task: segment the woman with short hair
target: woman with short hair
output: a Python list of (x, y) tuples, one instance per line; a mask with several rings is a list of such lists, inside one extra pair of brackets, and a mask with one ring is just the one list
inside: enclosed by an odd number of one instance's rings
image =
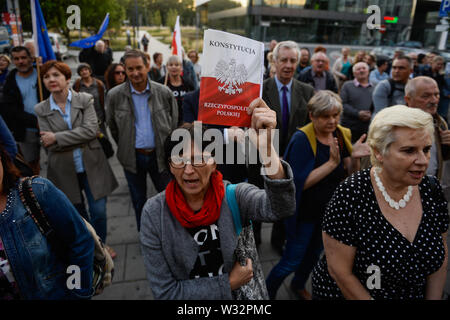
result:
[[(48, 178), (60, 189), (65, 193), (85, 219), (90, 222), (103, 242), (106, 240), (107, 228), (106, 204), (108, 195), (119, 185), (97, 138), (99, 129), (94, 108), (94, 101), (93, 96), (82, 92), (78, 93), (70, 88), (71, 69), (64, 63), (51, 60), (45, 63), (41, 69), (41, 75), (45, 86), (51, 94), (49, 98), (35, 106), (35, 110), (38, 117), (42, 145), (48, 150)], [(86, 194), (89, 206), (90, 220), (84, 207), (82, 191)]]
[(191, 49), (187, 54), (188, 57), (191, 61), (193, 65), (198, 81), (200, 81), (201, 71), (201, 66), (198, 61), (199, 61), (199, 56), (197, 51), (193, 49)]
[(285, 221), (286, 227), (287, 242), (281, 260), (271, 271), (266, 281), (270, 298), (275, 300), (277, 291), (286, 277), (295, 271), (295, 276), (291, 283), (291, 288), (300, 299), (311, 300), (310, 293), (305, 290), (305, 284), (314, 266), (320, 258), (323, 248), (320, 222), (328, 202), (337, 186), (351, 173), (359, 170), (359, 159), (363, 156), (368, 155), (368, 146), (362, 143), (366, 135), (362, 135), (358, 141), (352, 147), (350, 130), (339, 125), (339, 121), (343, 108), (341, 98), (332, 91), (324, 90), (317, 92), (310, 100), (307, 105), (311, 122), (293, 135), (286, 149), (283, 159), (289, 163), (293, 170), (296, 189), (296, 214)]
[(167, 71), (166, 65), (163, 64), (163, 57), (162, 53), (156, 51), (153, 55), (153, 60), (154, 62), (149, 72), (150, 78), (150, 79), (154, 81), (158, 81), (163, 77), (166, 75)]
[(77, 72), (80, 78), (75, 81), (72, 88), (77, 92), (84, 92), (89, 94), (93, 96), (94, 100), (94, 107), (97, 117), (101, 133), (106, 136), (106, 125), (105, 123), (106, 117), (104, 101), (105, 101), (105, 87), (102, 81), (93, 77), (92, 74), (92, 70), (90, 65), (86, 63), (80, 63), (77, 68)]
[(425, 175), (429, 161), (434, 129), (432, 116), (418, 109), (399, 105), (383, 109), (375, 116), (369, 128), (368, 139), (373, 167), (360, 171), (349, 178), (338, 187), (329, 203), (324, 216), (322, 230), (325, 251), (325, 255), (314, 270), (312, 280), (314, 297), (318, 299), (356, 299), (360, 300), (381, 299), (441, 299), (447, 273), (448, 252), (447, 247), (447, 233), (449, 221), (446, 201), (438, 180), (434, 177)]
[[(228, 190), (230, 183), (222, 179), (221, 173), (216, 170), (214, 155), (204, 149), (211, 143), (205, 140), (197, 142), (194, 138), (194, 127), (190, 124), (185, 124), (182, 129), (178, 129), (172, 138), (168, 137), (165, 147), (167, 159), (173, 179), (164, 191), (147, 201), (143, 209), (140, 236), (143, 256), (151, 289), (155, 299), (163, 299), (230, 300), (234, 298), (233, 291), (248, 283), (253, 277), (257, 262), (249, 259), (242, 266), (237, 260), (235, 253), (238, 238), (233, 220)], [(247, 183), (239, 183), (230, 192), (235, 194), (235, 203), (243, 226), (249, 226), (249, 220), (266, 221), (273, 221), (292, 215), (295, 205), (292, 172), (288, 164), (280, 159), (271, 143), (270, 137), (276, 126), (276, 113), (267, 106), (262, 99), (256, 99), (250, 104), (248, 112), (252, 117), (252, 128), (256, 130), (256, 134), (250, 137), (258, 137), (258, 150), (270, 150), (270, 155), (266, 151), (259, 153), (268, 156), (264, 161), (264, 190)], [(262, 297), (267, 296), (263, 280), (260, 287)], [(260, 136), (262, 129), (268, 129), (268, 138)], [(179, 151), (177, 147), (181, 142), (186, 151)], [(185, 140), (178, 141), (181, 133)]]

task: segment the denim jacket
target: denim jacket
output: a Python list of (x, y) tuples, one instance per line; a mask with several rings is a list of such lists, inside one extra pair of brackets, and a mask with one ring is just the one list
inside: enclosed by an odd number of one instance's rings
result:
[[(39, 177), (32, 180), (32, 188), (35, 195), (50, 224), (56, 232), (57, 237), (66, 249), (67, 255), (61, 260), (52, 249), (46, 238), (39, 230), (36, 224), (23, 205), (19, 196), (18, 183), (11, 192), (12, 200), (11, 209), (0, 214), (0, 236), (21, 295), (21, 299), (90, 299), (93, 293), (92, 285), (94, 242), (82, 219), (67, 197), (48, 180), (44, 178)], [(66, 282), (77, 283), (67, 279), (76, 273), (66, 273), (68, 265), (77, 265), (80, 269), (80, 289), (69, 289)]]

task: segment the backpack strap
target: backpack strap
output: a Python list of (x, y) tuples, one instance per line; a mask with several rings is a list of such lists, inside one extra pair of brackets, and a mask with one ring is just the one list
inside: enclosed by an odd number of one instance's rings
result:
[(65, 261), (63, 247), (61, 241), (58, 239), (55, 231), (49, 222), (46, 216), (41, 208), (39, 203), (32, 189), (32, 179), (39, 176), (34, 176), (30, 177), (27, 177), (21, 180), (18, 187), (19, 191), (19, 195), (22, 202), (25, 208), (36, 224), (40, 232), (44, 235), (59, 258)]
[(236, 233), (239, 236), (242, 230), (242, 226), (240, 214), (240, 211), (237, 203), (235, 189), (236, 191), (237, 184), (228, 184), (226, 188), (226, 197), (229, 208), (230, 207), (232, 214), (235, 227)]
[(393, 96), (395, 90), (397, 90), (395, 85), (395, 81), (391, 78), (388, 79), (390, 86), (390, 92), (388, 96), (389, 101), (390, 103)]
[(104, 96), (105, 98), (104, 87), (103, 82), (97, 79), (95, 79), (97, 86), (97, 90), (98, 90), (100, 106), (104, 109)]

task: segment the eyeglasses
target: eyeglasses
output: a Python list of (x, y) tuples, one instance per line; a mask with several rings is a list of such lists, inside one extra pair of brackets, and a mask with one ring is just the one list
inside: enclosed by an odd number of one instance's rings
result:
[(115, 71), (115, 74), (121, 74), (125, 75), (125, 71)]
[(171, 156), (173, 157), (169, 158), (169, 162), (170, 166), (177, 169), (181, 169), (185, 167), (188, 163), (197, 168), (203, 167), (205, 166), (213, 160), (213, 157), (209, 156), (205, 156), (201, 157), (199, 156), (192, 159), (186, 159), (182, 157), (176, 156)]

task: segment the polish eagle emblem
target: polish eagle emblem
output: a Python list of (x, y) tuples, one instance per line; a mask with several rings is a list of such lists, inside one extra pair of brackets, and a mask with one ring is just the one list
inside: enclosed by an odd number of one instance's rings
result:
[(225, 92), (226, 94), (233, 95), (237, 93), (242, 93), (243, 89), (239, 87), (245, 83), (248, 77), (248, 73), (246, 68), (244, 64), (237, 64), (235, 59), (231, 59), (229, 63), (221, 59), (217, 64), (215, 68), (215, 76), (218, 81), (222, 84), (218, 88), (220, 92)]

